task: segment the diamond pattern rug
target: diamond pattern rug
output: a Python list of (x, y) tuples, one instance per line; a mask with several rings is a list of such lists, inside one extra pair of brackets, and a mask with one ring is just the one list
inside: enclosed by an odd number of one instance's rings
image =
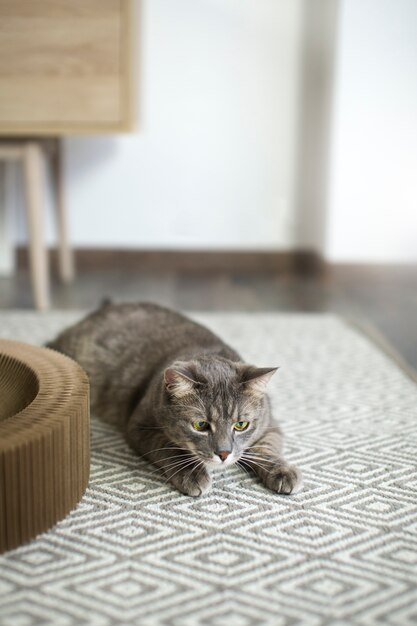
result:
[[(328, 314), (193, 314), (241, 352), (246, 359), (262, 366), (282, 366), (269, 385), (273, 406), (286, 434), (286, 456), (302, 468), (305, 480), (304, 492), (288, 498), (270, 493), (254, 479), (235, 467), (216, 473), (213, 491), (200, 499), (186, 498), (168, 486), (152, 467), (134, 455), (117, 432), (93, 417), (91, 482), (78, 507), (58, 525), (29, 544), (0, 557), (0, 626), (62, 625), (219, 626), (411, 625), (417, 623), (417, 386), (387, 355), (343, 321)], [(53, 312), (45, 314), (13, 312), (0, 314), (0, 336), (41, 344), (82, 314), (77, 312)]]

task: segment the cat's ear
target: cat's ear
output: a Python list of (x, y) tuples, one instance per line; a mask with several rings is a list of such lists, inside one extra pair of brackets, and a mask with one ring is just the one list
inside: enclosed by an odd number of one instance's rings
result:
[(267, 367), (261, 368), (249, 365), (245, 365), (241, 368), (240, 375), (240, 385), (244, 387), (251, 393), (260, 397), (266, 390), (267, 384), (275, 372), (279, 369), (278, 367), (268, 368)]
[(164, 371), (164, 379), (165, 387), (168, 393), (179, 398), (187, 395), (193, 391), (196, 386), (202, 384), (192, 378), (193, 375), (186, 363), (179, 365), (175, 364)]

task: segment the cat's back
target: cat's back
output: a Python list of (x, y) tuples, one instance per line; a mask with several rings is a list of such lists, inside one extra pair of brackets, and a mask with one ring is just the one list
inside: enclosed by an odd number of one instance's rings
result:
[(132, 405), (132, 399), (143, 394), (152, 382), (159, 376), (167, 364), (179, 358), (188, 358), (208, 351), (232, 359), (239, 359), (238, 355), (211, 331), (177, 312), (152, 303), (134, 303), (130, 304), (105, 304), (76, 324), (62, 332), (48, 347), (63, 352), (78, 362), (89, 375), (91, 408), (105, 420), (119, 424), (121, 417), (128, 415)]
[(222, 347), (226, 350), (227, 346), (210, 330), (186, 317), (180, 313), (156, 304), (146, 303), (105, 304), (76, 324), (62, 332), (49, 346), (72, 357), (89, 370), (94, 367), (94, 363), (104, 365), (111, 362), (115, 366), (121, 359), (125, 360), (139, 356), (147, 362), (148, 366), (168, 355), (195, 348)]

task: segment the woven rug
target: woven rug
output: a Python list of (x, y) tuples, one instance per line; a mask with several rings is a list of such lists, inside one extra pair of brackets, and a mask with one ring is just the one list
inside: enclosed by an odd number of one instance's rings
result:
[[(417, 623), (417, 454), (417, 386), (395, 363), (364, 336), (336, 317), (318, 314), (201, 314), (192, 316), (212, 328), (253, 363), (265, 366), (280, 365), (281, 369), (269, 384), (273, 405), (286, 435), (286, 457), (301, 466), (305, 479), (304, 491), (291, 498), (270, 493), (257, 481), (235, 467), (216, 474), (212, 492), (198, 499), (183, 496), (164, 483), (152, 467), (132, 454), (118, 433), (93, 418), (91, 481), (83, 500), (67, 518), (31, 543), (0, 557), (0, 626), (63, 625), (217, 626), (358, 625), (409, 625)], [(0, 336), (41, 344), (81, 314), (56, 312), (44, 314), (18, 312), (0, 314)]]

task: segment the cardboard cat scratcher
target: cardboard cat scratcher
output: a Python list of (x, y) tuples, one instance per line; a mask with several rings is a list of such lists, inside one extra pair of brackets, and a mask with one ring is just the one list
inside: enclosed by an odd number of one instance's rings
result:
[(87, 376), (80, 366), (67, 357), (51, 350), (13, 341), (0, 339), (0, 553), (16, 547), (48, 529), (64, 517), (80, 500), (88, 483), (90, 467), (89, 403), (89, 385)]

